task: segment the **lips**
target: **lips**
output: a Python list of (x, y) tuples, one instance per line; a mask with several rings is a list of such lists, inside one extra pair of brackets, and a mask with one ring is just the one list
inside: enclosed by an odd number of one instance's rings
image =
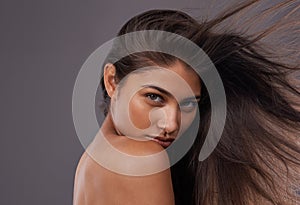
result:
[(156, 142), (162, 146), (162, 147), (166, 148), (171, 145), (171, 144), (174, 140), (173, 138), (159, 137), (151, 137), (150, 135), (150, 140), (152, 140)]

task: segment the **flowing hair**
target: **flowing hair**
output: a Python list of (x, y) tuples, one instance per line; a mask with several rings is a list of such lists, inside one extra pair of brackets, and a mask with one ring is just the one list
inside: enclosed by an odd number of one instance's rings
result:
[[(117, 36), (136, 31), (145, 30), (159, 30), (171, 32), (182, 36), (196, 43), (209, 57), (214, 64), (222, 80), (225, 89), (227, 104), (227, 114), (225, 127), (218, 145), (209, 157), (203, 161), (198, 160), (199, 154), (209, 129), (211, 116), (211, 103), (205, 84), (201, 81), (201, 99), (199, 103), (200, 123), (197, 138), (189, 151), (178, 163), (171, 167), (172, 178), (176, 204), (192, 205), (232, 205), (265, 204), (279, 205), (296, 203), (297, 197), (297, 191), (300, 187), (300, 146), (299, 142), (300, 130), (300, 93), (295, 84), (294, 76), (300, 71), (299, 60), (299, 50), (293, 49), (282, 51), (284, 46), (277, 41), (277, 45), (269, 46), (263, 40), (274, 32), (284, 30), (287, 35), (299, 34), (299, 21), (296, 16), (300, 2), (289, 0), (277, 4), (262, 11), (250, 20), (244, 20), (244, 29), (232, 28), (229, 19), (237, 20), (251, 9), (255, 7), (259, 1), (249, 1), (237, 4), (210, 20), (206, 19), (196, 20), (183, 12), (175, 10), (150, 10), (136, 16), (129, 20), (121, 29)], [(156, 52), (141, 52), (124, 57), (115, 63), (117, 80), (121, 79), (131, 72), (141, 67), (156, 64), (164, 66), (172, 65), (178, 59), (167, 54)], [(284, 9), (284, 12), (277, 22), (255, 33), (250, 33), (251, 29), (250, 24), (254, 25), (258, 24), (260, 19), (276, 14)], [(287, 45), (293, 46), (299, 39), (296, 35), (289, 41), (281, 40)], [(109, 97), (106, 93), (102, 78), (101, 82), (105, 101), (109, 105)], [(113, 57), (109, 55), (106, 62), (112, 62)]]

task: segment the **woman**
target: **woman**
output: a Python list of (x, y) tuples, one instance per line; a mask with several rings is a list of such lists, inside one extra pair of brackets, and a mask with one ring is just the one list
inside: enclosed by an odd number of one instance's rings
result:
[[(226, 94), (227, 110), (226, 123), (221, 137), (214, 151), (203, 161), (197, 160), (206, 138), (212, 116), (212, 106), (207, 87), (195, 69), (178, 57), (155, 51), (148, 51), (133, 53), (116, 61), (115, 53), (127, 46), (115, 44), (107, 58), (101, 83), (107, 105), (105, 120), (93, 143), (88, 147), (88, 153), (94, 153), (92, 158), (86, 151), (80, 160), (76, 173), (74, 193), (74, 204), (147, 204), (151, 205), (188, 204), (224, 204), (228, 205), (259, 204), (296, 204), (299, 181), (300, 152), (299, 143), (300, 125), (299, 100), (300, 94), (286, 76), (293, 71), (300, 70), (297, 66), (272, 58), (268, 50), (262, 48), (260, 40), (275, 29), (277, 25), (269, 28), (257, 35), (245, 35), (237, 32), (220, 30), (221, 23), (256, 3), (250, 1), (209, 21), (198, 22), (183, 12), (171, 10), (153, 10), (145, 12), (130, 19), (121, 29), (117, 36), (139, 31), (150, 30), (164, 31), (182, 36), (198, 45), (210, 58), (222, 80)], [(185, 138), (194, 132), (189, 132), (196, 123), (199, 127), (192, 146), (180, 161), (170, 168), (170, 157), (167, 151), (177, 139)], [(118, 157), (107, 146), (103, 146), (106, 142), (122, 153), (133, 156), (148, 156), (158, 153), (162, 154), (149, 163), (141, 164), (130, 159)], [(128, 170), (142, 172), (152, 169), (152, 174), (134, 176), (125, 175)], [(287, 1), (273, 7), (269, 12), (276, 10), (296, 2)], [(114, 162), (114, 170), (107, 169), (108, 164), (102, 164), (104, 159), (109, 162)], [(296, 11), (294, 8), (286, 17)], [(198, 113), (201, 120), (197, 121)], [(128, 116), (121, 113), (127, 112)]]

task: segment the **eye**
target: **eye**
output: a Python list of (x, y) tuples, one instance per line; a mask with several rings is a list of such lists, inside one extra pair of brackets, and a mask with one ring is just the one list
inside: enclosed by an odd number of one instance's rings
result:
[(185, 101), (181, 103), (180, 104), (180, 109), (185, 112), (190, 112), (192, 111), (198, 106), (198, 102), (196, 101)]
[(148, 93), (144, 95), (148, 98), (146, 99), (148, 99), (153, 102), (156, 103), (163, 103), (164, 100), (163, 97), (157, 94), (153, 93)]

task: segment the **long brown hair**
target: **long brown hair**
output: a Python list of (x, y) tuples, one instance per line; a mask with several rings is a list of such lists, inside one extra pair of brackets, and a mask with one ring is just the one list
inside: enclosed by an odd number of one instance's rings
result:
[[(136, 31), (145, 30), (159, 30), (171, 32), (182, 36), (192, 41), (205, 51), (214, 64), (223, 82), (226, 94), (227, 104), (227, 115), (225, 127), (221, 139), (212, 154), (205, 161), (199, 161), (198, 157), (208, 131), (211, 114), (211, 106), (209, 96), (204, 83), (202, 81), (201, 98), (199, 104), (200, 118), (201, 118), (198, 135), (191, 149), (180, 161), (171, 168), (176, 204), (188, 204), (207, 205), (216, 204), (220, 205), (273, 204), (292, 204), (296, 198), (296, 189), (300, 187), (299, 173), (300, 167), (300, 147), (299, 149), (300, 123), (299, 100), (300, 94), (289, 77), (291, 73), (300, 70), (299, 61), (294, 59), (289, 62), (287, 56), (280, 55), (276, 50), (271, 50), (262, 43), (262, 39), (279, 29), (281, 23), (276, 23), (255, 34), (249, 34), (232, 29), (226, 29), (226, 21), (255, 5), (257, 0), (236, 5), (210, 20), (204, 19), (198, 21), (183, 12), (175, 10), (150, 10), (136, 16), (129, 20), (121, 29), (117, 36)], [(116, 62), (116, 76), (118, 81), (131, 72), (139, 68), (156, 64), (164, 66), (170, 65), (176, 61), (176, 57), (156, 52), (142, 52), (127, 56)], [(260, 15), (264, 17), (278, 11), (283, 8), (289, 8), (292, 4), (292, 10), (280, 18), (286, 18), (297, 11), (296, 1), (285, 1), (263, 11)], [(105, 102), (109, 105), (109, 97), (101, 80)], [(297, 29), (297, 21), (285, 28)], [(113, 56), (109, 54), (105, 62), (113, 62)]]

